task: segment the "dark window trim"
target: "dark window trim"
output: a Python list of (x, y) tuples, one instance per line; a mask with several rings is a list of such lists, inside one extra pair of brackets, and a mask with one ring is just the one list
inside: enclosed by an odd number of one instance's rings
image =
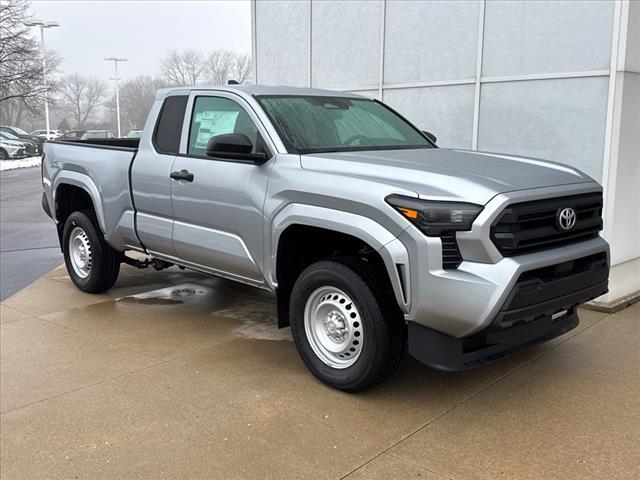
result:
[(72, 145), (80, 147), (93, 148), (111, 150), (115, 150), (131, 152), (137, 152), (138, 148), (130, 147), (113, 146), (97, 144), (86, 142), (91, 142), (91, 140), (86, 140), (82, 141), (76, 140), (56, 140), (52, 141), (48, 141), (47, 143), (52, 144), (68, 145)]
[[(178, 94), (176, 95), (169, 95), (164, 98), (160, 110), (157, 115), (151, 140), (152, 141), (152, 145), (156, 153), (160, 154), (169, 155), (178, 155), (180, 147), (180, 142), (178, 143), (178, 147), (176, 152), (169, 152), (161, 150), (156, 142), (156, 138), (159, 125), (166, 103), (169, 98), (178, 97), (186, 97), (185, 109), (185, 113), (187, 108), (189, 98), (189, 94)], [(180, 129), (180, 138), (182, 135), (182, 130), (184, 127), (184, 114), (182, 122)]]
[(251, 165), (256, 166), (260, 166), (265, 164), (274, 157), (267, 152), (268, 159), (263, 163), (259, 163), (259, 164), (249, 160), (243, 160), (226, 158), (218, 157), (214, 157), (199, 155), (184, 153), (180, 153), (176, 155), (176, 157), (196, 159), (200, 160), (213, 161), (232, 163)]
[[(352, 97), (348, 96), (330, 95), (278, 94), (270, 94), (266, 95), (253, 95), (272, 125), (287, 150), (287, 153), (291, 153), (301, 155), (317, 153), (332, 153), (362, 151), (399, 150), (410, 149), (439, 148), (417, 127), (403, 116), (389, 106), (378, 100), (360, 96)], [(423, 145), (404, 145), (369, 147), (351, 147), (329, 148), (299, 149), (290, 143), (287, 137), (280, 129), (269, 111), (264, 106), (261, 100), (268, 98), (306, 98), (316, 96), (322, 98), (351, 99), (374, 101), (394, 114), (416, 131), (420, 136), (427, 140), (429, 146)]]

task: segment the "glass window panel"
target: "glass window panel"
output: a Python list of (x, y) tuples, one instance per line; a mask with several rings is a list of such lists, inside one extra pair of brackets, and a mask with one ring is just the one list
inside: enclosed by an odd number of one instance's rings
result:
[(364, 98), (327, 97), (322, 96), (265, 96), (257, 98), (269, 116), (283, 141), (292, 152), (305, 153), (313, 153), (323, 151), (346, 151), (403, 148), (433, 148), (423, 135), (388, 108), (375, 101)]
[(246, 135), (256, 148), (257, 142), (257, 128), (245, 111), (235, 102), (226, 98), (201, 96), (196, 98), (190, 124), (188, 151), (189, 154), (202, 156), (206, 155), (206, 149), (209, 139), (218, 135), (234, 133), (240, 133)]

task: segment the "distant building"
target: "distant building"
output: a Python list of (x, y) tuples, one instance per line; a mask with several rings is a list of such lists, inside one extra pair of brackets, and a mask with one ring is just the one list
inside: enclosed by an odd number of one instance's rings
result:
[(640, 291), (640, 1), (419, 1), (379, 0), (334, 2), (314, 0), (274, 1), (252, 1), (253, 58), (257, 82), (347, 90), (383, 100), (421, 127), (437, 135), (440, 146), (519, 154), (548, 159), (578, 167), (605, 186), (604, 235), (612, 245), (610, 293), (598, 300), (610, 304)]

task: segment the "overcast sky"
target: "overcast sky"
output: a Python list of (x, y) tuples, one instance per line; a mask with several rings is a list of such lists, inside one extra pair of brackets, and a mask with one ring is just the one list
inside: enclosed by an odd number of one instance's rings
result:
[[(180, 50), (194, 48), (204, 52), (218, 48), (224, 48), (246, 53), (251, 51), (251, 9), (249, 0), (224, 1), (136, 0), (109, 1), (87, 0), (62, 1), (52, 0), (32, 0), (31, 9), (36, 18), (60, 21), (61, 27), (45, 30), (45, 42), (47, 49), (55, 49), (64, 59), (61, 69), (64, 74), (77, 73), (97, 76), (105, 80), (113, 77), (113, 62), (105, 62), (102, 58), (113, 56), (128, 58), (128, 62), (119, 64), (119, 75), (124, 80), (142, 74), (159, 74), (160, 57), (173, 48)], [(40, 33), (34, 28), (34, 34)]]

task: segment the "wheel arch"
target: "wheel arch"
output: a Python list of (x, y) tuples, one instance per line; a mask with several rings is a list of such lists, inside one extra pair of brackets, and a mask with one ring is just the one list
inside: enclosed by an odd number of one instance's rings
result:
[[(68, 215), (74, 211), (86, 208), (87, 204), (80, 199), (89, 199), (91, 203), (91, 207), (94, 211), (100, 227), (104, 235), (106, 228), (103, 208), (100, 198), (100, 194), (97, 186), (93, 180), (88, 176), (77, 172), (67, 171), (62, 171), (56, 178), (52, 186), (53, 198), (53, 212), (56, 222), (64, 224), (65, 219), (64, 215)], [(74, 208), (74, 201), (80, 201), (79, 205), (84, 208)]]
[[(291, 288), (302, 269), (299, 261), (301, 249), (305, 251), (301, 257), (315, 261), (332, 255), (327, 255), (336, 244), (345, 245), (346, 252), (367, 255), (375, 261), (383, 272), (391, 287), (401, 312), (408, 313), (410, 306), (410, 271), (407, 250), (397, 237), (372, 219), (359, 215), (327, 208), (300, 204), (290, 204), (279, 212), (272, 223), (271, 254), (267, 259), (266, 276), (277, 292), (278, 306), (278, 322), (280, 327), (288, 326), (288, 301)], [(318, 253), (313, 251), (320, 246)]]
[(56, 222), (61, 247), (62, 249), (62, 235), (65, 223), (69, 215), (75, 211), (84, 210), (94, 210), (100, 228), (103, 234), (105, 233), (105, 222), (104, 213), (101, 202), (99, 202), (100, 195), (97, 187), (90, 177), (76, 172), (62, 172), (55, 180), (51, 187), (53, 204), (53, 209), (52, 213)]

